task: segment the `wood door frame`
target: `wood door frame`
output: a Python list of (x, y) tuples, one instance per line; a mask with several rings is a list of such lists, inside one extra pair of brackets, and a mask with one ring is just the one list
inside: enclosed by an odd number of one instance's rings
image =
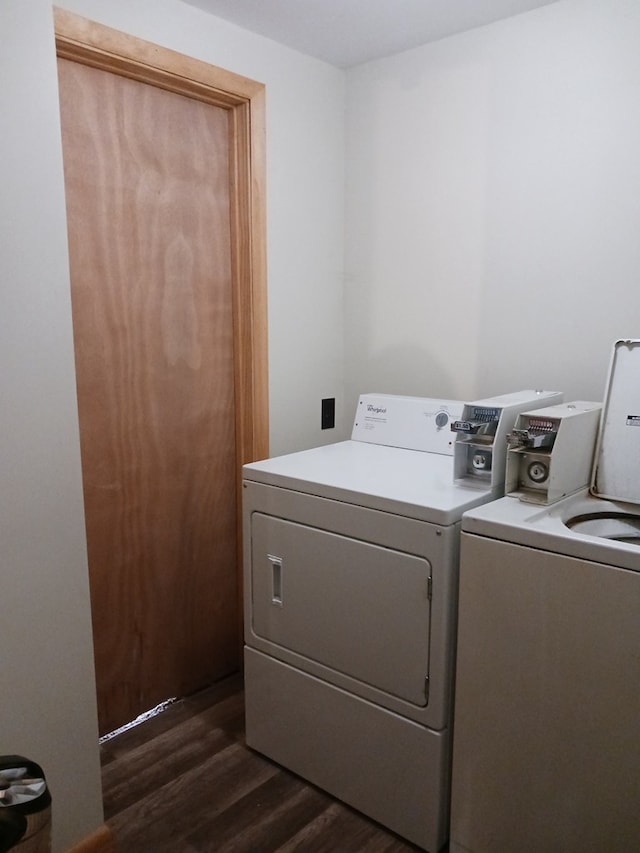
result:
[(233, 326), (237, 477), (238, 612), (241, 641), (242, 635), (242, 551), (241, 464), (268, 457), (268, 370), (267, 345), (265, 91), (263, 84), (171, 50), (120, 32), (54, 6), (55, 39), (57, 56), (117, 74), (226, 109), (229, 113), (231, 261)]

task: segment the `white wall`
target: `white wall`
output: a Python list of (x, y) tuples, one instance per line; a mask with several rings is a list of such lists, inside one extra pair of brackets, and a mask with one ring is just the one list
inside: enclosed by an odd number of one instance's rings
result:
[[(271, 452), (275, 454), (336, 439), (341, 431), (319, 431), (320, 397), (336, 395), (343, 428), (348, 428), (358, 391), (374, 390), (467, 398), (529, 386), (561, 387), (569, 397), (600, 399), (613, 338), (640, 335), (639, 241), (636, 234), (640, 201), (640, 49), (640, 7), (635, 0), (569, 0), (348, 72), (346, 350), (342, 352), (343, 167), (344, 73), (218, 20), (178, 0), (65, 0), (64, 7), (103, 23), (261, 81), (267, 85), (268, 222)], [(3, 294), (0, 315), (0, 542), (2, 639), (0, 753), (22, 751), (44, 765), (54, 793), (55, 850), (62, 850), (101, 822), (91, 641), (75, 397), (63, 189), (52, 25), (49, 0), (2, 0), (0, 66), (0, 214), (0, 280)], [(347, 394), (342, 407), (343, 362), (347, 370)]]
[(366, 390), (471, 398), (528, 387), (563, 389), (569, 399), (602, 399), (611, 346), (616, 337), (640, 336), (640, 156), (640, 109), (640, 4), (635, 0), (561, 0), (544, 8), (349, 71), (347, 113), (346, 407), (353, 406), (358, 392)]
[(57, 5), (111, 27), (262, 82), (267, 86), (267, 246), (269, 329), (270, 446), (272, 455), (333, 441), (339, 429), (320, 431), (320, 401), (325, 396), (337, 397), (338, 417), (342, 417), (343, 357), (342, 301), (343, 297), (344, 109), (344, 72), (241, 29), (178, 0), (59, 0)]
[(0, 187), (0, 478), (0, 754), (22, 754), (42, 765), (52, 790), (55, 850), (63, 850), (102, 824), (93, 663), (76, 404), (62, 170), (52, 25), (49, 0), (3, 0), (1, 12), (0, 89)]
[[(50, 0), (1, 0), (0, 97), (0, 221), (0, 365), (0, 633), (2, 647), (0, 673), (0, 754), (21, 752), (43, 765), (53, 792), (54, 850), (63, 851), (102, 823), (92, 649), (75, 388), (66, 229), (53, 27)], [(342, 397), (342, 265), (343, 260), (344, 72), (231, 26), (176, 0), (70, 0), (62, 5), (81, 15), (266, 83), (267, 87), (268, 239), (271, 429), (271, 451), (278, 453), (332, 440), (338, 430), (320, 432), (320, 399), (325, 396)]]

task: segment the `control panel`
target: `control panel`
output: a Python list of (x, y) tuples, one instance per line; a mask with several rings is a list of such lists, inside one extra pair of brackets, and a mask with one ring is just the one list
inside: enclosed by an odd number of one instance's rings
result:
[(463, 403), (459, 401), (371, 393), (361, 395), (358, 402), (351, 436), (352, 440), (427, 452), (452, 455), (454, 448), (454, 439), (451, 434), (450, 424), (462, 415)]

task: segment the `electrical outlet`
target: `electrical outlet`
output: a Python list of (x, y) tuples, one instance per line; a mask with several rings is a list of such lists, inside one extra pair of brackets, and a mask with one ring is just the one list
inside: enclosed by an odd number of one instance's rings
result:
[(335, 427), (335, 398), (327, 398), (322, 399), (321, 408), (321, 429), (331, 429)]

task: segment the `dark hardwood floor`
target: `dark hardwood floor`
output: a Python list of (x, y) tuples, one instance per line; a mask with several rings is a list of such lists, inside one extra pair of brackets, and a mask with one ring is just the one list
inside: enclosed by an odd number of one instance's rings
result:
[(114, 835), (118, 853), (288, 853), (409, 853), (417, 848), (246, 747), (244, 740), (244, 719), (242, 681), (238, 675), (196, 695), (173, 704), (160, 714), (104, 743), (101, 748), (105, 818)]

